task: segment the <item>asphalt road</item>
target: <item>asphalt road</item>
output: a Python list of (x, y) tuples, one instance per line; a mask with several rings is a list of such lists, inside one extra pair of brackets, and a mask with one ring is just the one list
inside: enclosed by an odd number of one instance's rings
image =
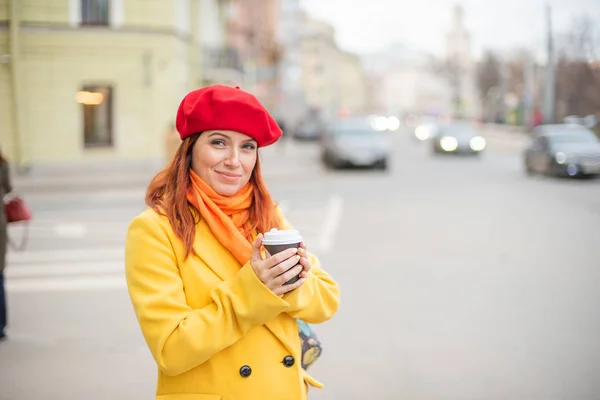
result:
[[(315, 144), (293, 144), (267, 161), (268, 168), (294, 167), (290, 174), (269, 180), (274, 197), (282, 202), (288, 218), (304, 235), (309, 246), (340, 284), (343, 304), (333, 320), (316, 327), (325, 347), (323, 356), (310, 371), (327, 386), (321, 390), (311, 390), (311, 399), (507, 400), (558, 399), (597, 400), (600, 396), (600, 383), (597, 372), (600, 367), (600, 318), (600, 180), (572, 180), (525, 176), (517, 149), (493, 143), (481, 158), (433, 157), (424, 146), (399, 135), (394, 142), (391, 170), (387, 173), (363, 170), (329, 171), (320, 166)], [(122, 243), (129, 220), (143, 208), (143, 190), (123, 189), (30, 196), (36, 217), (26, 253), (10, 253), (7, 277), (10, 312), (10, 340), (0, 344), (0, 400), (129, 399), (153, 399), (156, 373), (132, 313), (122, 277)], [(19, 229), (10, 230), (18, 240)]]

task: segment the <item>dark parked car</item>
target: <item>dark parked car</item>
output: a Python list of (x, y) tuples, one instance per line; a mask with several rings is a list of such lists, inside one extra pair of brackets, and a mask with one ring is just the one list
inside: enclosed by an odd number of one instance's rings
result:
[(572, 126), (561, 130), (555, 126), (550, 130), (538, 131), (524, 153), (524, 164), (527, 174), (540, 173), (555, 176), (567, 176), (571, 177), (600, 174), (600, 140), (588, 129), (584, 127), (573, 128)]
[(588, 128), (580, 124), (568, 123), (562, 124), (547, 124), (539, 125), (532, 129), (531, 133), (532, 137), (537, 137), (545, 134), (560, 133), (577, 133), (583, 131), (588, 131)]

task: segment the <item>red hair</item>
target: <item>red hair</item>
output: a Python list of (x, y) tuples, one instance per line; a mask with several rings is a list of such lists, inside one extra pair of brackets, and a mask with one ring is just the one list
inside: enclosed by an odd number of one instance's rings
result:
[[(193, 148), (200, 134), (195, 134), (184, 139), (178, 149), (171, 163), (153, 178), (146, 191), (146, 204), (158, 213), (167, 217), (175, 234), (184, 244), (186, 259), (191, 253), (196, 254), (193, 245), (195, 237), (196, 224), (200, 222), (201, 217), (200, 213), (187, 199), (187, 193), (190, 182), (190, 172)], [(251, 231), (266, 232), (274, 227), (279, 228), (280, 223), (275, 212), (275, 205), (261, 175), (260, 164), (260, 158), (257, 158), (255, 166), (250, 177), (250, 181), (253, 185), (253, 200), (249, 210), (251, 225)]]

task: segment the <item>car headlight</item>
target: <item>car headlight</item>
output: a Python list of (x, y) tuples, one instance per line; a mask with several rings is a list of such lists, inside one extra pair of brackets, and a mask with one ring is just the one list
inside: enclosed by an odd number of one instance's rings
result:
[(457, 149), (458, 145), (458, 141), (456, 138), (448, 136), (443, 136), (440, 140), (440, 145), (443, 150), (449, 152), (451, 152)]
[(486, 144), (486, 140), (482, 137), (480, 136), (476, 136), (471, 139), (469, 143), (472, 150), (475, 151), (481, 151), (485, 148)]
[(398, 118), (394, 116), (391, 116), (387, 118), (387, 129), (391, 131), (395, 131), (398, 130), (401, 124), (399, 119)]
[(556, 153), (555, 154), (555, 159), (558, 164), (562, 164), (566, 163), (568, 158), (566, 154), (563, 152), (558, 152)]
[(418, 139), (422, 141), (426, 140), (430, 137), (430, 133), (428, 128), (425, 126), (418, 126), (415, 131), (415, 135)]

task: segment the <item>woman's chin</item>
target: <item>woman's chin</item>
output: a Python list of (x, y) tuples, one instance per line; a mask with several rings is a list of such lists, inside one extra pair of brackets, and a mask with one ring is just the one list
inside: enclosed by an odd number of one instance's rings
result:
[(233, 184), (219, 183), (213, 189), (219, 194), (223, 196), (232, 196), (236, 194), (241, 188), (239, 184)]

